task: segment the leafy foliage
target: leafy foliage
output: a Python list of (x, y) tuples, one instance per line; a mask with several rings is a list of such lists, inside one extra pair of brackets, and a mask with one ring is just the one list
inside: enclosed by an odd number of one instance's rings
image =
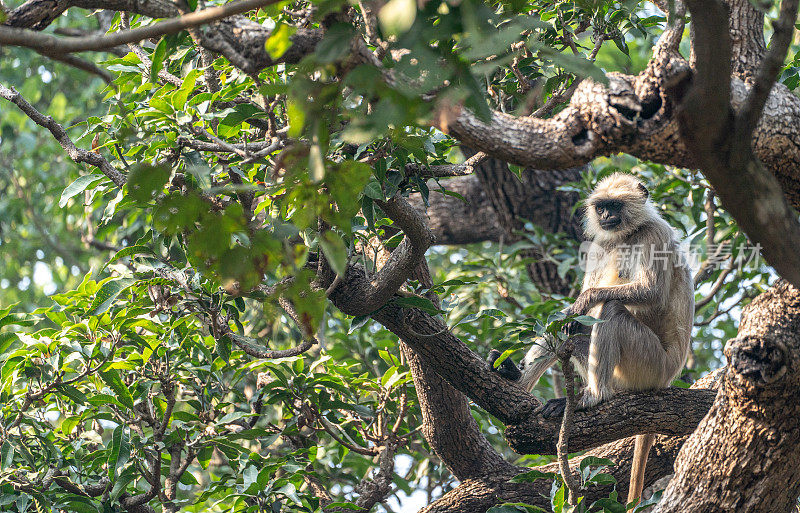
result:
[[(641, 70), (664, 18), (634, 2), (475, 1), (427, 2), (389, 1), (377, 12), (377, 31), (387, 48), (366, 36), (385, 68), (348, 61), (353, 37), (368, 34), (356, 11), (340, 0), (301, 4), (304, 15), (279, 2), (250, 14), (254, 21), (274, 28), (264, 47), (274, 60), (286, 54), (297, 28), (326, 28), (323, 42), (303, 60), (246, 74), (220, 56), (207, 64), (187, 31), (119, 56), (109, 53), (102, 67), (114, 76), (111, 84), (87, 80), (82, 72), (18, 49), (3, 49), (0, 74), (39, 109), (64, 125), (78, 146), (99, 152), (129, 177), (122, 191), (94, 169), (72, 165), (56, 142), (17, 111), (4, 105), (0, 125), (0, 235), (0, 511), (120, 511), (133, 496), (167, 511), (320, 511), (319, 483), (341, 508), (356, 508), (360, 482), (369, 480), (382, 448), (394, 443), (398, 465), (391, 477), (395, 504), (440, 495), (454, 486), (454, 479), (422, 439), (420, 410), (407, 363), (395, 337), (365, 316), (347, 317), (330, 306), (313, 273), (323, 256), (340, 277), (354, 264), (370, 275), (382, 265), (380, 243), (396, 248), (404, 237), (380, 208), (389, 197), (421, 195), (424, 205), (449, 192), (446, 181), (426, 182), (406, 169), (462, 162), (463, 154), (452, 139), (428, 126), (431, 118), (462, 104), (487, 118), (491, 109), (527, 113), (583, 77), (604, 81), (606, 72)], [(549, 328), (555, 334), (566, 298), (538, 290), (527, 277), (528, 250), (535, 249), (577, 286), (581, 277), (577, 242), (529, 223), (512, 243), (432, 249), (428, 257), (440, 306), (425, 298), (425, 286), (411, 282), (415, 295), (393, 298), (394, 305), (442, 316), (453, 332), (481, 355), (493, 346), (514, 355)], [(723, 263), (745, 258), (745, 240), (726, 211), (705, 209), (709, 185), (694, 173), (618, 156), (596, 160), (570, 189), (584, 194), (600, 177), (617, 170), (636, 172), (652, 184), (652, 196), (666, 218), (706, 258), (723, 244)], [(720, 365), (722, 342), (734, 334), (743, 283), (755, 293), (771, 275), (762, 266), (747, 266), (728, 276), (723, 267), (704, 274), (698, 299), (722, 276), (715, 300), (698, 309), (692, 375)], [(498, 421), (474, 406), (473, 414), (491, 443), (517, 464), (534, 465), (550, 461), (546, 456), (516, 456), (505, 446)], [(230, 333), (256, 338), (260, 351), (292, 349), (314, 337), (312, 350), (278, 358), (256, 357)], [(583, 485), (612, 484), (603, 460), (581, 463)], [(519, 479), (553, 479), (552, 510), (569, 511), (559, 476), (533, 473)], [(622, 512), (615, 493), (584, 510)], [(90, 20), (68, 13), (57, 24), (85, 28)], [(536, 511), (529, 506), (507, 503), (491, 511)], [(550, 375), (538, 387), (546, 398), (556, 394)], [(133, 28), (154, 22), (146, 17), (130, 16)], [(790, 65), (783, 76), (791, 88), (797, 76)], [(589, 52), (598, 38), (605, 42), (593, 61)], [(109, 30), (121, 30), (123, 20), (117, 13)], [(705, 239), (708, 225), (716, 235), (711, 246)], [(162, 489), (147, 497), (157, 481)]]

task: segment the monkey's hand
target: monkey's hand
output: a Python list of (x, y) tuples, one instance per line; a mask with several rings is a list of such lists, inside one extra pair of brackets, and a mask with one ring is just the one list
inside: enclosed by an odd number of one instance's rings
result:
[[(590, 309), (595, 304), (594, 289), (588, 289), (579, 295), (575, 302), (563, 311), (568, 316), (573, 316), (586, 315)], [(570, 336), (574, 336), (582, 333), (587, 329), (582, 323), (573, 320), (564, 325), (562, 329), (563, 332)]]
[(501, 354), (500, 350), (492, 349), (487, 358), (491, 370), (498, 373), (503, 377), (511, 381), (518, 381), (521, 377), (521, 372), (517, 366), (516, 366), (511, 358), (507, 358), (501, 363), (499, 367), (495, 368), (494, 364)]
[(595, 293), (595, 289), (590, 288), (580, 293), (573, 304), (565, 311), (565, 314), (575, 316), (582, 315), (586, 315), (591, 308), (596, 304)]

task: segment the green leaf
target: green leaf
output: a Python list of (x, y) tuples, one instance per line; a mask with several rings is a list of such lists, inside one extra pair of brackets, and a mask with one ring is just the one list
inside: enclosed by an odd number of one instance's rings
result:
[(544, 472), (537, 470), (532, 470), (513, 477), (510, 481), (516, 483), (529, 482), (533, 482), (540, 479), (547, 479), (549, 480), (554, 479), (557, 474), (553, 472)]
[(272, 59), (279, 59), (292, 45), (290, 38), (297, 29), (282, 23), (278, 23), (275, 27), (265, 43), (265, 49)]
[(354, 331), (365, 325), (370, 319), (370, 315), (364, 315), (362, 316), (357, 316), (352, 319), (350, 327), (347, 334), (351, 334)]
[(512, 346), (512, 348), (507, 349), (497, 358), (493, 364), (493, 368), (498, 369), (505, 359), (506, 359), (512, 354), (516, 351), (515, 350)]
[(339, 235), (330, 230), (323, 233), (319, 240), (320, 245), (331, 267), (337, 275), (344, 276), (346, 270), (347, 260), (347, 248)]
[(111, 444), (111, 450), (108, 459), (108, 473), (109, 479), (113, 482), (119, 471), (130, 459), (131, 449), (129, 436), (124, 425), (118, 425), (115, 429), (112, 435)]
[(594, 502), (592, 505), (595, 508), (602, 508), (602, 512), (615, 513), (625, 513), (627, 510), (625, 505), (618, 502), (609, 498), (603, 498)]
[(230, 357), (231, 352), (232, 342), (229, 337), (223, 336), (216, 339), (215, 346), (215, 351), (223, 361), (228, 361)]
[(595, 324), (605, 322), (601, 319), (595, 318), (591, 316), (585, 315), (579, 315), (573, 319), (583, 325), (590, 326)]
[(62, 502), (60, 504), (57, 509), (62, 509), (66, 511), (73, 511), (79, 513), (97, 513), (99, 511), (91, 499), (74, 495), (70, 495)]
[(195, 89), (196, 80), (201, 73), (201, 70), (197, 69), (192, 69), (183, 80), (180, 88), (171, 95), (171, 105), (177, 110), (183, 110), (189, 95)]
[(127, 407), (114, 396), (109, 394), (99, 393), (87, 398), (85, 402), (86, 402), (94, 406), (100, 406), (112, 404), (121, 408)]
[(592, 456), (585, 456), (581, 461), (579, 467), (582, 472), (585, 469), (590, 466), (598, 467), (602, 467), (615, 466), (616, 464), (615, 462), (609, 459)]
[(150, 81), (154, 83), (158, 83), (158, 73), (162, 70), (167, 48), (167, 38), (162, 37), (153, 52), (151, 56)]
[(203, 469), (207, 469), (213, 454), (214, 449), (214, 445), (207, 445), (200, 449), (197, 455), (198, 464), (199, 463)]
[(441, 312), (429, 299), (419, 296), (410, 296), (408, 297), (397, 297), (392, 300), (392, 304), (404, 308), (416, 308), (434, 316)]
[(59, 207), (63, 208), (69, 199), (82, 192), (92, 184), (97, 182), (104, 178), (104, 175), (100, 174), (91, 174), (89, 175), (84, 175), (78, 178), (65, 188), (62, 193), (59, 202)]
[(325, 168), (325, 164), (320, 145), (314, 142), (309, 149), (309, 174), (314, 182), (320, 182), (325, 176), (326, 171)]
[(371, 198), (364, 194), (361, 201), (361, 211), (367, 223), (368, 228), (371, 230), (375, 230), (374, 219), (374, 206), (372, 198)]
[(370, 181), (365, 187), (363, 192), (365, 196), (374, 200), (384, 200), (384, 197), (382, 189), (380, 185), (377, 181)]
[(14, 455), (15, 454), (14, 447), (7, 441), (5, 441), (0, 448), (0, 470), (5, 471), (11, 468), (11, 464), (13, 463)]
[(133, 398), (128, 388), (121, 379), (116, 369), (108, 369), (110, 370), (98, 372), (101, 378), (115, 393), (118, 400), (125, 406), (131, 409), (134, 408)]
[(139, 203), (149, 203), (160, 192), (170, 176), (170, 169), (165, 165), (140, 164), (133, 167), (128, 175), (127, 188), (127, 196), (135, 201)]
[(125, 248), (119, 251), (107, 262), (104, 265), (101, 269), (101, 271), (111, 264), (123, 258), (134, 255), (143, 254), (153, 254), (153, 251), (149, 247), (141, 245), (133, 245)]
[(109, 309), (118, 295), (133, 284), (136, 281), (132, 279), (118, 279), (105, 282), (97, 292), (93, 301), (92, 301), (88, 315), (93, 316), (100, 315)]
[(287, 99), (287, 114), (289, 118), (289, 129), (287, 133), (289, 137), (295, 138), (300, 136), (303, 132), (306, 118), (306, 114), (304, 104), (291, 97)]
[(324, 38), (317, 46), (315, 52), (317, 59), (320, 63), (332, 63), (341, 59), (350, 53), (351, 41), (354, 36), (354, 33), (351, 25), (343, 23), (336, 23), (326, 30)]

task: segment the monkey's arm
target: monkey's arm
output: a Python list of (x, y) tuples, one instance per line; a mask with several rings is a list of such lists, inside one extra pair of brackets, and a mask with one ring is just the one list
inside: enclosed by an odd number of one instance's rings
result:
[(627, 304), (648, 304), (656, 302), (659, 296), (657, 288), (648, 284), (635, 282), (629, 284), (607, 287), (592, 288), (582, 292), (567, 311), (567, 315), (585, 315), (591, 308), (597, 304), (613, 300), (617, 300)]
[(617, 300), (625, 304), (654, 304), (660, 301), (665, 301), (668, 295), (669, 283), (669, 272), (660, 272), (652, 266), (643, 266), (637, 274), (635, 281), (626, 284), (603, 287), (595, 287), (584, 290), (566, 312), (569, 315), (584, 315), (596, 304), (613, 300)]

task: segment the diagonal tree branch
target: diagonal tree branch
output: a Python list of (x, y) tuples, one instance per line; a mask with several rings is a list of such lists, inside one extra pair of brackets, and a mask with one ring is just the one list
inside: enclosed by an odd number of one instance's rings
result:
[(13, 103), (35, 123), (49, 130), (73, 161), (77, 163), (86, 163), (98, 168), (101, 172), (120, 188), (126, 183), (126, 177), (98, 153), (77, 148), (61, 125), (57, 123), (49, 116), (45, 116), (37, 110), (28, 102), (13, 88), (8, 88), (0, 83), (0, 96)]
[[(422, 260), (426, 251), (435, 241), (433, 234), (427, 226), (423, 214), (411, 206), (399, 192), (388, 201), (375, 201), (391, 220), (405, 233), (406, 237), (391, 254), (385, 264), (370, 281), (352, 282), (359, 290), (349, 291), (347, 296), (338, 296), (343, 299), (339, 308), (351, 315), (368, 315), (383, 307), (406, 281), (411, 275)], [(332, 276), (329, 272), (326, 287), (336, 290), (342, 286), (334, 282)], [(348, 276), (354, 272), (355, 267), (350, 267), (347, 272)]]
[(776, 81), (782, 68), (794, 31), (794, 23), (797, 17), (798, 5), (798, 0), (783, 0), (781, 4), (779, 18), (773, 24), (774, 33), (770, 42), (770, 47), (760, 66), (754, 80), (752, 88), (749, 93), (744, 107), (738, 115), (739, 121), (742, 125), (742, 136), (746, 135), (748, 143), (751, 139), (752, 133), (756, 127), (772, 88)]
[(687, 5), (694, 17), (697, 70), (693, 76), (687, 75), (673, 87), (673, 95), (679, 106), (677, 113), (682, 138), (704, 174), (713, 185), (724, 207), (728, 209), (751, 241), (759, 245), (766, 260), (785, 278), (795, 285), (800, 284), (800, 224), (796, 213), (788, 203), (776, 178), (767, 170), (753, 151), (751, 143), (753, 130), (764, 106), (786, 52), (798, 6), (797, 0), (784, 0), (781, 7), (781, 21), (777, 24), (774, 44), (757, 75), (756, 83), (738, 115), (731, 106), (731, 85), (730, 43), (727, 8), (721, 0), (710, 1), (688, 0)]
[(70, 38), (61, 38), (23, 29), (5, 26), (0, 26), (0, 44), (32, 48), (56, 55), (66, 53), (101, 50), (168, 34), (173, 34), (191, 28), (209, 24), (215, 21), (275, 3), (280, 0), (240, 0), (235, 2), (198, 11), (151, 25), (105, 35)]

